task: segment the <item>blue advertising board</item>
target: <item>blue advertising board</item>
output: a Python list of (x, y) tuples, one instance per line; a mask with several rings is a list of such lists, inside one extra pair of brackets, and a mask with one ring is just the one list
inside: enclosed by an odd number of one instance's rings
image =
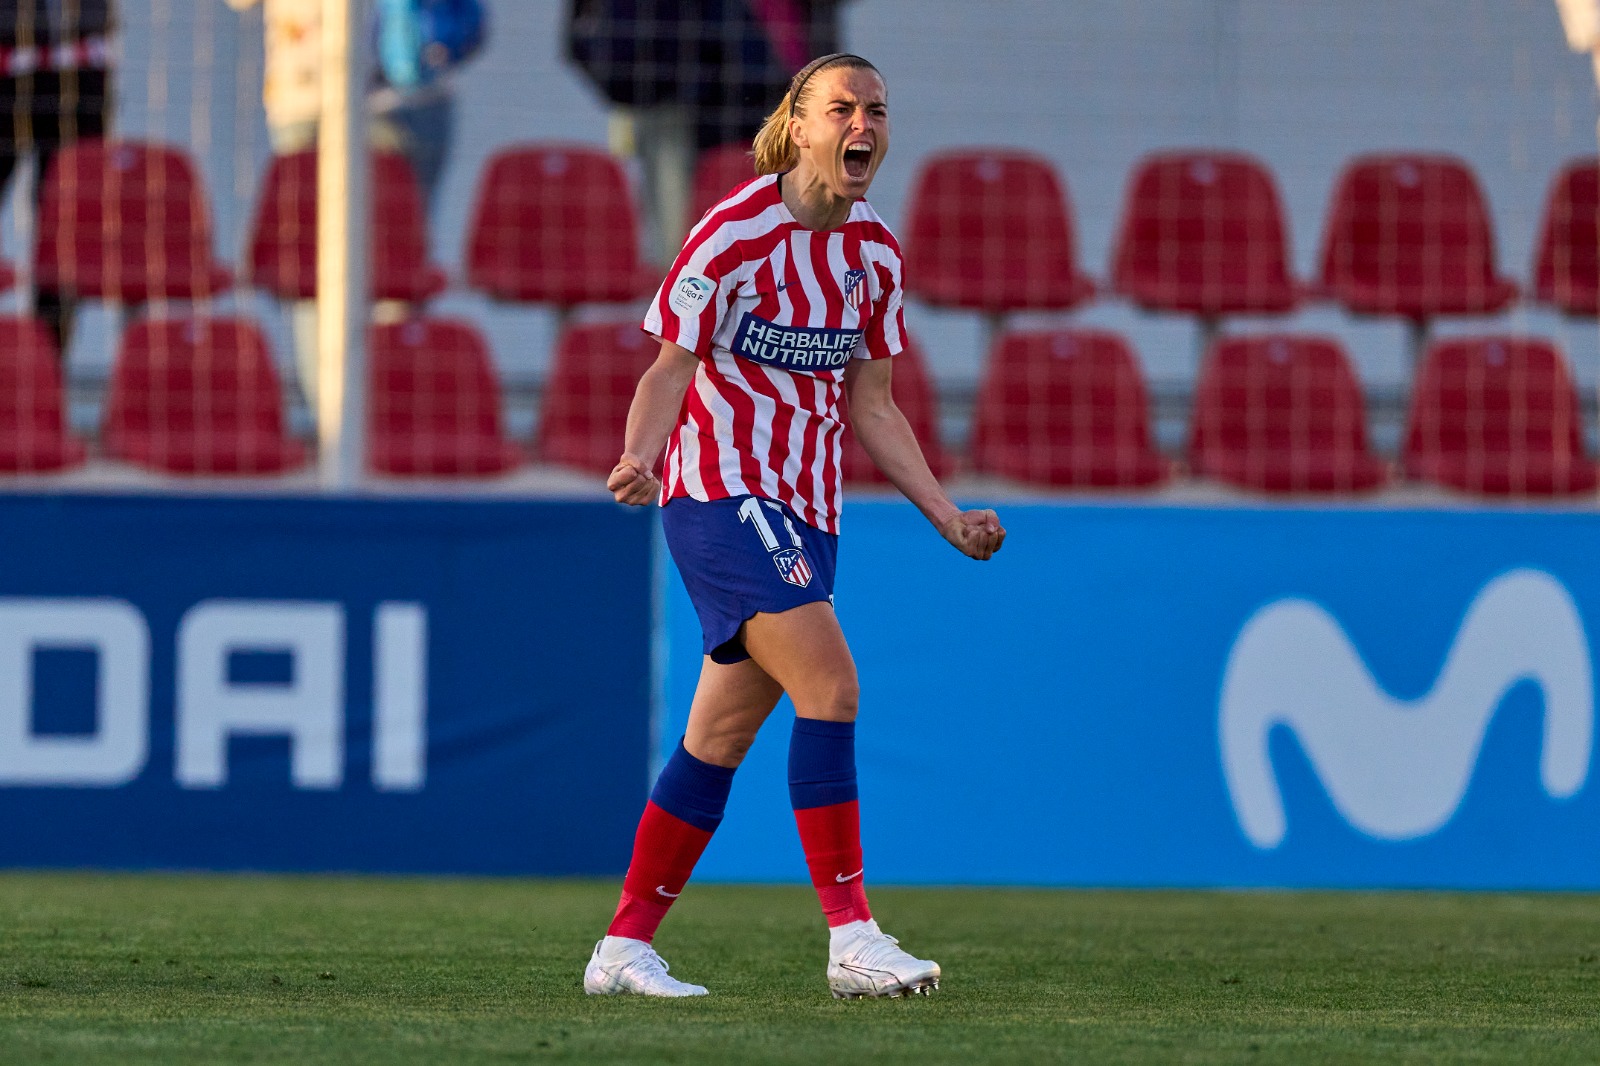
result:
[(0, 865), (571, 874), (622, 873), (649, 775), (652, 515), (608, 503), (111, 497), (12, 497), (0, 502)]
[[(1169, 506), (1027, 505), (1000, 509), (1011, 536), (1001, 554), (981, 565), (958, 556), (905, 504), (854, 502), (845, 511), (836, 604), (858, 662), (864, 692), (857, 743), (868, 876), (879, 883), (1013, 883), (1090, 885), (1600, 888), (1600, 789), (1594, 763), (1594, 635), (1600, 632), (1600, 514), (1579, 511), (1194, 508)], [(730, 810), (696, 875), (711, 880), (803, 881), (806, 875), (785, 792), (786, 703), (766, 728), (736, 779)], [(668, 576), (664, 746), (680, 736), (699, 663), (697, 622), (675, 576)]]

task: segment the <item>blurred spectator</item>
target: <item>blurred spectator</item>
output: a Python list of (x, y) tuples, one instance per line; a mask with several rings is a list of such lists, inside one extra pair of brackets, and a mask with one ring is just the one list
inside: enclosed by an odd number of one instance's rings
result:
[(276, 154), (287, 154), (308, 148), (314, 144), (320, 108), (320, 42), (321, 0), (226, 0), (231, 7), (239, 12), (264, 3), (265, 59), (263, 97), (272, 149)]
[[(404, 153), (416, 174), (431, 215), (454, 128), (449, 70), (482, 47), (486, 24), (480, 0), (377, 0), (376, 40), (378, 56), (370, 102), (369, 143), (374, 147)], [(321, 23), (322, 0), (226, 0), (237, 11), (263, 5), (266, 51), (263, 96), (273, 152), (283, 155), (314, 148), (320, 111)], [(298, 301), (291, 312), (299, 382), (307, 403), (315, 407), (317, 325), (314, 301)], [(384, 319), (397, 317), (404, 308), (379, 308)]]
[(451, 70), (482, 48), (487, 28), (484, 12), (478, 0), (378, 0), (378, 82), (370, 98), (374, 144), (391, 144), (407, 156), (419, 181), (431, 216), (434, 209), (448, 147), (453, 139), (454, 111)]
[[(453, 133), (451, 70), (482, 47), (487, 25), (480, 0), (377, 0), (377, 64), (374, 87), (369, 99), (371, 144), (407, 155), (431, 207)], [(281, 155), (313, 147), (320, 110), (320, 42), (321, 0), (227, 0), (230, 6), (241, 11), (260, 5), (264, 8), (266, 58), (263, 95), (273, 150)]]
[(731, 142), (748, 143), (787, 86), (791, 75), (813, 57), (839, 50), (839, 8), (848, 0), (572, 0), (568, 25), (568, 53), (613, 106), (609, 141), (615, 154), (637, 158), (641, 164), (648, 253), (658, 261), (670, 261), (688, 230), (690, 182), (699, 151)]
[[(79, 139), (105, 136), (109, 125), (111, 105), (109, 89), (115, 14), (113, 0), (0, 0), (0, 196), (5, 195), (23, 155), (36, 155), (35, 205), (52, 158), (60, 147)], [(71, 337), (74, 304), (70, 294), (41, 290), (34, 293), (34, 310), (53, 333), (60, 352), (65, 353)]]

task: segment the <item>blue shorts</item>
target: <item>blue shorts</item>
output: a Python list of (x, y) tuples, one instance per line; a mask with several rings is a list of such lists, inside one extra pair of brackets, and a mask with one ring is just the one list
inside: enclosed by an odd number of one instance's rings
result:
[(666, 542), (702, 625), (704, 650), (716, 663), (731, 664), (749, 657), (738, 636), (739, 628), (757, 612), (778, 613), (812, 602), (832, 600), (838, 537), (802, 522), (786, 505), (751, 495), (705, 502), (682, 497), (671, 499), (661, 512)]

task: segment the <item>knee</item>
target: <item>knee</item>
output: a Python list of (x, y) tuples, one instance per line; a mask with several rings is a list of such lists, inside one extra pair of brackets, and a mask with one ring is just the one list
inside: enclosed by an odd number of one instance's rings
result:
[(807, 701), (806, 716), (829, 721), (849, 722), (856, 720), (859, 704), (859, 686), (855, 673), (851, 672), (830, 680), (827, 684), (819, 686), (815, 694)]
[(696, 750), (690, 753), (704, 762), (727, 768), (735, 768), (741, 765), (755, 739), (755, 731), (738, 728), (723, 728), (709, 731), (697, 739)]

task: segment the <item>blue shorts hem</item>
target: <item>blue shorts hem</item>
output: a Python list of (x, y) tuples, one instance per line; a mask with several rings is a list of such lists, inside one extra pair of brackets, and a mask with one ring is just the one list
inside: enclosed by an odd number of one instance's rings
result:
[(758, 613), (780, 613), (813, 602), (832, 601), (838, 537), (801, 522), (788, 507), (762, 498), (762, 523), (747, 521), (740, 514), (753, 497), (743, 496), (705, 502), (676, 497), (663, 508), (662, 519), (668, 547), (701, 623), (704, 653), (720, 664), (733, 664), (749, 657), (737, 635), (746, 620)]

